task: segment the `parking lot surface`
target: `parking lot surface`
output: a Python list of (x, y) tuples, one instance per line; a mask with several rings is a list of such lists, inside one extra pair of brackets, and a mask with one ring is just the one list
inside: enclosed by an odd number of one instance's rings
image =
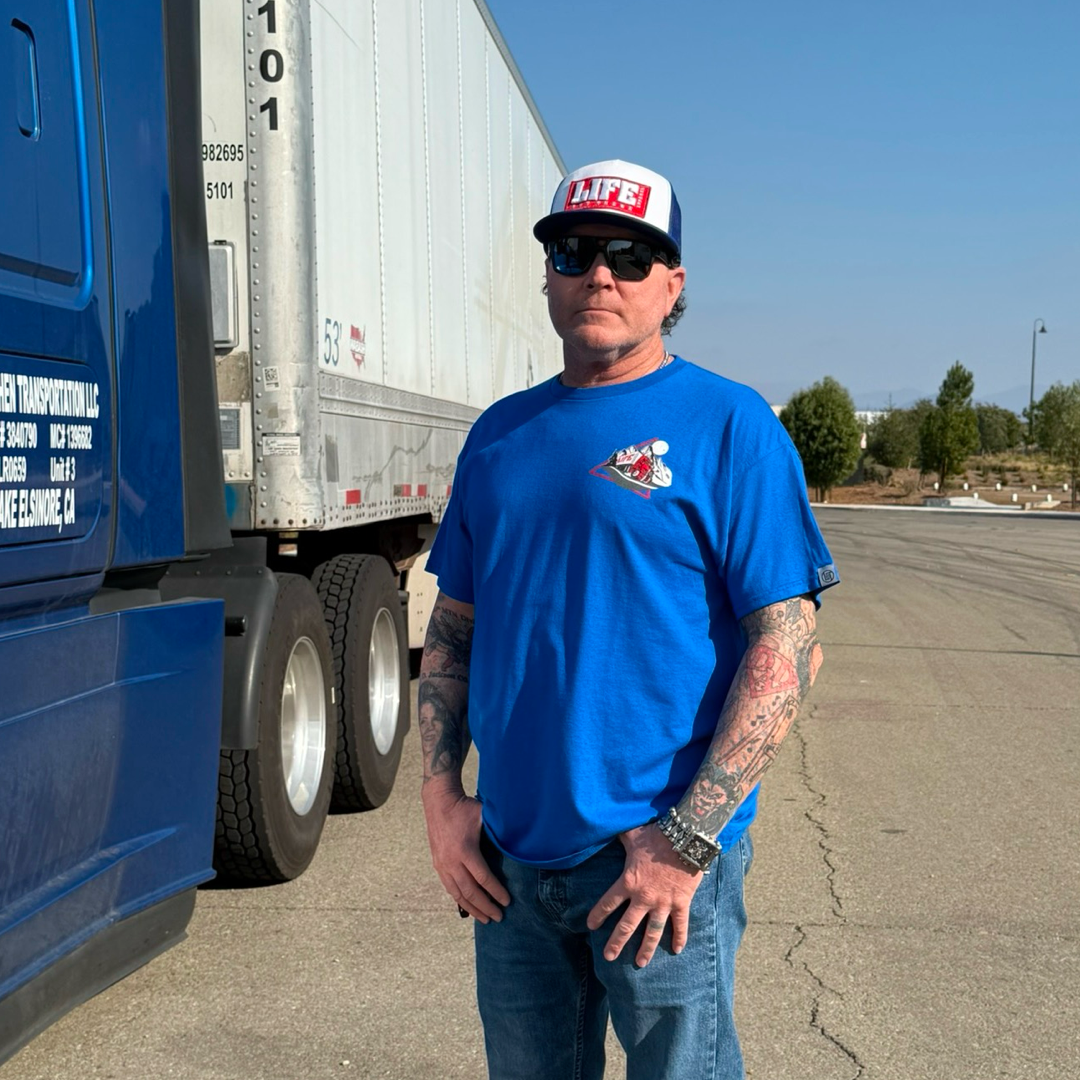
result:
[[(755, 1080), (1075, 1080), (1080, 1068), (1080, 519), (820, 509), (818, 516), (844, 580), (828, 593), (819, 619), (826, 661), (810, 701), (764, 784), (747, 895), (750, 923), (740, 961), (738, 1007), (749, 1075)], [(331, 818), (316, 862), (300, 881), (270, 889), (202, 890), (187, 941), (63, 1019), (0, 1069), (0, 1080), (323, 1080), (352, 1077), (368, 1080), (480, 1080), (485, 1074), (471, 971), (471, 932), (431, 872), (419, 803), (419, 742), (413, 730), (395, 793), (379, 812)], [(623, 1075), (613, 1050), (607, 1077)]]

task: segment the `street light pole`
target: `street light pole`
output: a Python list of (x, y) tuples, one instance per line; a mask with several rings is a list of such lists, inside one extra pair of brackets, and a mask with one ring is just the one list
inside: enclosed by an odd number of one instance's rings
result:
[(1043, 319), (1037, 319), (1033, 321), (1032, 344), (1031, 375), (1029, 401), (1029, 429), (1028, 434), (1029, 452), (1034, 443), (1033, 433), (1034, 417), (1034, 391), (1037, 333), (1045, 334), (1047, 330)]

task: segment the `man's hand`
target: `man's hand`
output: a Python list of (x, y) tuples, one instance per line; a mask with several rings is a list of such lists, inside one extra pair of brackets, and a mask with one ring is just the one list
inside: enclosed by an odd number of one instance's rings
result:
[(502, 907), (510, 903), (510, 897), (504, 886), (492, 872), (480, 851), (481, 821), (481, 803), (463, 793), (439, 789), (427, 784), (424, 789), (423, 801), (433, 865), (447, 891), (460, 907), (483, 923), (502, 920)]
[(467, 710), (469, 668), (474, 622), (474, 607), (439, 593), (429, 621), (418, 692), (418, 722), (423, 749), (424, 769), (422, 797), (433, 864), (443, 884), (460, 909), (484, 923), (502, 920), (501, 906), (510, 903), (508, 892), (491, 871), (479, 850), (482, 827), (481, 804), (465, 795), (462, 785), (462, 765), (469, 747)]
[(646, 966), (656, 951), (669, 918), (672, 924), (672, 947), (675, 954), (682, 951), (688, 937), (690, 903), (703, 875), (683, 863), (654, 823), (621, 833), (619, 838), (626, 850), (626, 862), (622, 875), (600, 899), (588, 915), (587, 924), (592, 931), (598, 929), (611, 914), (629, 900), (628, 905), (605, 946), (604, 955), (608, 961), (616, 959), (643, 919), (647, 919), (644, 939), (634, 961), (640, 967)]

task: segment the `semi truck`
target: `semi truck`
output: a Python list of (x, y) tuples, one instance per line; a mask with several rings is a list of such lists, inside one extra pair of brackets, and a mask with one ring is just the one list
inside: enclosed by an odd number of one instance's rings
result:
[(408, 724), (409, 651), (420, 646), (433, 590), (422, 563), (453, 486), (455, 460), (471, 422), (491, 400), (555, 373), (560, 355), (545, 315), (538, 250), (529, 233), (564, 167), (484, 0), (0, 0), (0, 376), (0, 1062), (60, 1015), (182, 938), (200, 885), (216, 875), (268, 884), (296, 878), (314, 857), (329, 808), (375, 809), (391, 794)]

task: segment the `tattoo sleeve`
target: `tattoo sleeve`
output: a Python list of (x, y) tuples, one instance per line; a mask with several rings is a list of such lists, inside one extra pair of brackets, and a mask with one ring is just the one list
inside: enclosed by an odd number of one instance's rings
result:
[(682, 819), (693, 822), (698, 830), (716, 836), (775, 757), (820, 666), (822, 654), (816, 631), (816, 608), (812, 601), (798, 597), (764, 607), (740, 620), (748, 639), (748, 648), (733, 680), (706, 758), (677, 808)]
[(437, 778), (460, 784), (461, 769), (470, 744), (467, 713), (469, 668), (474, 622), (471, 606), (448, 600), (440, 594), (430, 618), (423, 655), (418, 693), (419, 726), (423, 751), (424, 785)]

